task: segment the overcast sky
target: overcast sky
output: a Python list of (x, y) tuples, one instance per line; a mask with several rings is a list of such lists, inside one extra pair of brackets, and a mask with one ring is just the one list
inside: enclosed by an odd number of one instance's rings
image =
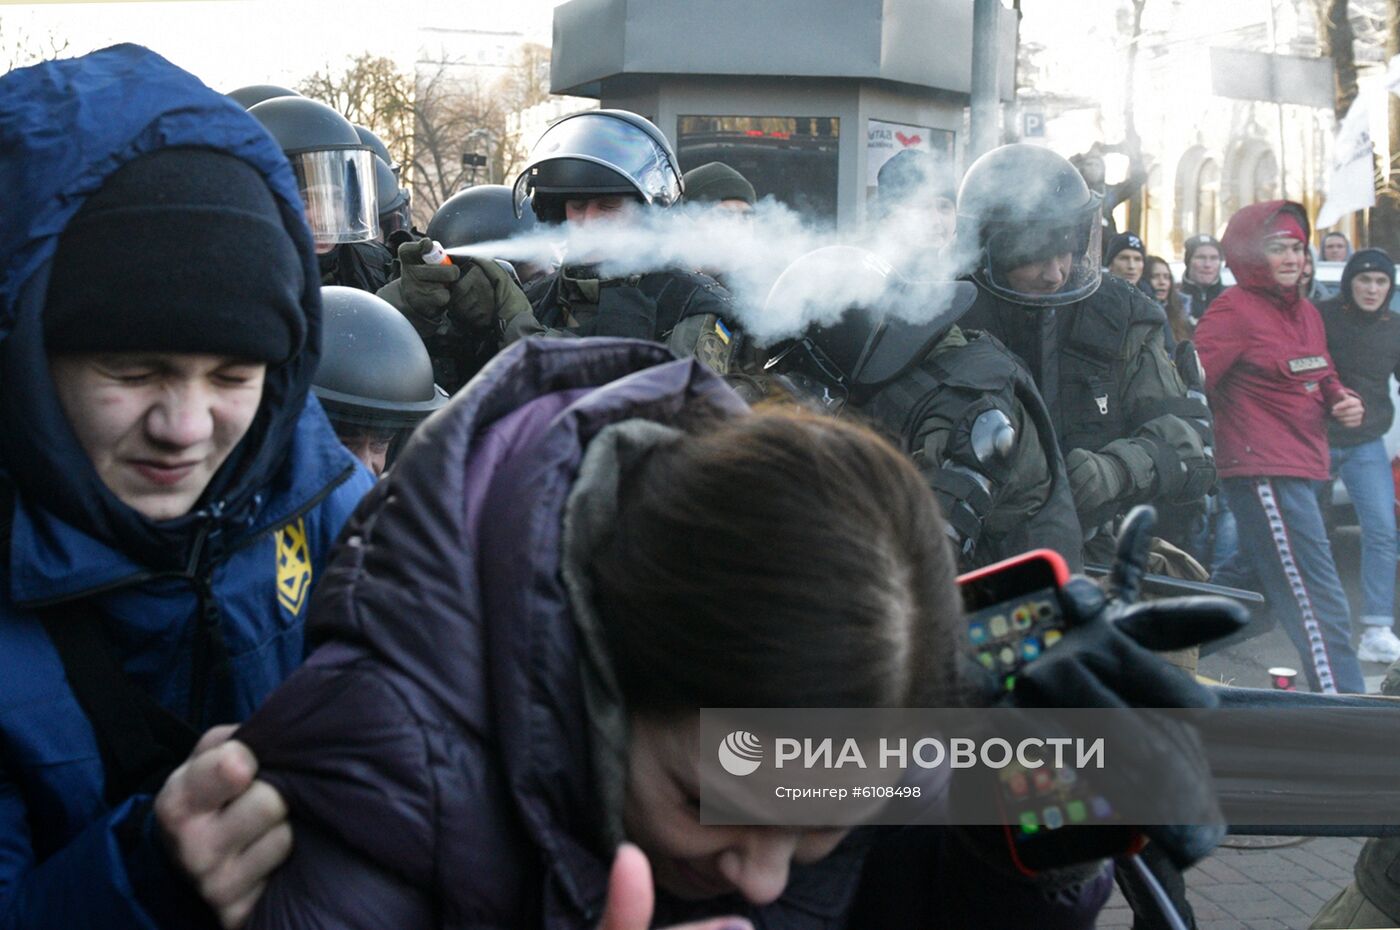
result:
[(328, 65), (335, 69), (362, 51), (373, 51), (411, 67), (418, 44), (416, 32), (418, 25), (439, 25), (525, 32), (528, 37), (548, 44), (555, 0), (257, 0), (151, 0), (147, 2), (82, 2), (16, 3), (0, 0), (0, 29), (9, 45), (20, 31), (40, 42), (50, 35), (69, 42), (69, 52), (78, 54), (126, 40), (147, 45), (222, 92), (253, 83), (291, 84)]

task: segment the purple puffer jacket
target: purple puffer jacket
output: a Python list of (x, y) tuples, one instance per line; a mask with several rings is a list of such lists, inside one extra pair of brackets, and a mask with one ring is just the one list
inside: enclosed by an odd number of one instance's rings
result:
[[(588, 440), (609, 423), (640, 417), (671, 423), (683, 409), (702, 400), (738, 416), (746, 409), (721, 381), (692, 360), (677, 360), (657, 344), (615, 339), (535, 340), (511, 346), (417, 432), (391, 472), (358, 508), (312, 601), (307, 636), (320, 646), (238, 733), (261, 760), (260, 775), (281, 791), (292, 812), (295, 842), (290, 860), (274, 875), (249, 925), (252, 930), (324, 930), (328, 928), (535, 928), (592, 930), (601, 914), (612, 851), (599, 848), (599, 805), (588, 754), (576, 635), (560, 573), (563, 509)], [(941, 875), (883, 876), (872, 898), (888, 905), (893, 887), (912, 880), (924, 895), (931, 884), (977, 891), (979, 917), (949, 926), (1089, 927), (1107, 891), (1101, 881), (1052, 906), (1026, 886), (1005, 887), (958, 856)], [(821, 864), (796, 868), (782, 900), (755, 912), (730, 898), (711, 913), (745, 913), (760, 927), (820, 930), (864, 925), (848, 917), (865, 853), (880, 833), (860, 830)], [(941, 837), (918, 845), (941, 851)]]

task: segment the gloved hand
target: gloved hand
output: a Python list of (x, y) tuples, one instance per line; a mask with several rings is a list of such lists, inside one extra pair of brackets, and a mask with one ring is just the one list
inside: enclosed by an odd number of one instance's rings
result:
[(1151, 459), (1135, 446), (1132, 440), (1123, 439), (1112, 442), (1098, 453), (1080, 448), (1072, 449), (1064, 456), (1071, 493), (1082, 524), (1086, 527), (1096, 526), (1117, 514), (1120, 501), (1143, 494), (1150, 485)]
[[(1084, 577), (1075, 577), (1060, 591), (1068, 628), (1061, 641), (1019, 672), (1011, 699), (1016, 706), (1030, 708), (1211, 708), (1218, 702), (1211, 692), (1148, 651), (1176, 649), (1202, 644), (1235, 632), (1249, 621), (1244, 606), (1223, 597), (1183, 597), (1136, 603), (1148, 556), (1156, 511), (1140, 506), (1128, 514), (1120, 532), (1117, 557), (1106, 592)], [(1180, 721), (1144, 714), (1145, 737), (1130, 749), (1139, 755), (1131, 762), (1171, 776), (1158, 779), (1179, 789), (1180, 795), (1163, 801), (1173, 810), (1195, 811), (1197, 823), (1216, 823), (1212, 826), (1148, 826), (1143, 831), (1182, 868), (1208, 854), (1225, 834), (1203, 747), (1195, 729)]]
[(1170, 503), (1192, 503), (1200, 501), (1216, 485), (1216, 474), (1213, 461), (1203, 444), (1199, 433), (1185, 421), (1176, 416), (1162, 416), (1149, 421), (1139, 430), (1135, 442), (1143, 443), (1154, 464), (1156, 480), (1154, 495)]
[(395, 282), (391, 282), (383, 291), (398, 284), (397, 301), (381, 293), (407, 315), (422, 335), (430, 334), (438, 329), (452, 299), (451, 286), (461, 278), (461, 270), (456, 264), (428, 265), (423, 262), (423, 255), (432, 248), (432, 239), (426, 238), (402, 244), (397, 252), (402, 276)]
[(531, 312), (529, 301), (510, 273), (495, 260), (475, 257), (459, 258), (461, 275), (450, 287), (446, 313), (450, 321), (466, 333), (477, 335), (488, 332), (496, 332), (517, 315)]

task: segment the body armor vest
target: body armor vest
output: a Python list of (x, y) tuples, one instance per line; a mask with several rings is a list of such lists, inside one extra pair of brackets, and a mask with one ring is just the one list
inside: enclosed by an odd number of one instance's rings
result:
[(879, 423), (927, 474), (945, 464), (920, 462), (933, 415), (957, 425), (974, 407), (988, 400), (1010, 415), (1019, 404), (1040, 435), (1052, 481), (1048, 498), (1037, 512), (1023, 514), (1020, 520), (1010, 521), (1016, 530), (999, 538), (980, 537), (973, 557), (976, 565), (988, 564), (1037, 547), (1049, 547), (1064, 555), (1073, 568), (1081, 564), (1082, 533), (1071, 495), (1065, 463), (1054, 443), (1055, 432), (1048, 411), (1029, 374), (1010, 352), (987, 334), (963, 330), (969, 341), (965, 347), (933, 354), (878, 391), (861, 405), (861, 411)]
[(1155, 304), (1119, 280), (1108, 277), (1094, 294), (1078, 303), (1054, 310), (1052, 323), (1042, 316), (1053, 311), (1020, 307), (981, 290), (974, 306), (964, 318), (964, 324), (985, 329), (1002, 340), (1040, 375), (1038, 386), (1052, 417), (1062, 454), (1076, 448), (1097, 451), (1114, 440), (1131, 436), (1146, 420), (1167, 411), (1140, 411), (1127, 393), (1127, 360), (1133, 348), (1128, 339), (1142, 322), (1165, 323), (1165, 315)]

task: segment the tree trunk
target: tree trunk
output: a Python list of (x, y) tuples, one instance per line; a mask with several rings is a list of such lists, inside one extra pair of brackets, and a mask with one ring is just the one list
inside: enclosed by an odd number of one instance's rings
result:
[(1337, 122), (1341, 122), (1358, 94), (1357, 73), (1354, 51), (1354, 33), (1349, 20), (1347, 0), (1318, 0), (1319, 6), (1318, 10), (1325, 54), (1332, 58), (1334, 65), (1334, 111)]

